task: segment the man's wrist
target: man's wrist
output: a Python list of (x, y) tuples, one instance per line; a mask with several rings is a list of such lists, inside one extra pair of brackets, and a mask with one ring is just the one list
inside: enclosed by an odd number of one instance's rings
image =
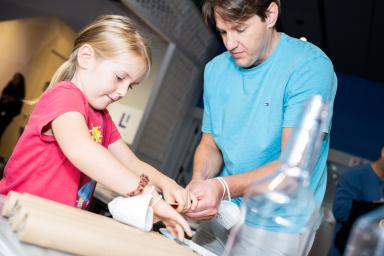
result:
[(227, 198), (228, 198), (230, 202), (231, 200), (231, 195), (229, 186), (225, 179), (222, 177), (219, 176), (214, 179), (217, 179), (219, 181), (224, 189), (223, 196), (224, 199), (225, 195), (226, 194), (227, 194)]
[(203, 173), (197, 172), (193, 172), (191, 181), (204, 181), (204, 180), (208, 178), (204, 176)]
[(226, 188), (224, 184), (223, 184), (221, 180), (216, 177), (217, 178), (213, 178), (213, 179), (215, 182), (220, 195), (221, 195), (221, 200), (223, 200), (225, 196), (226, 192)]

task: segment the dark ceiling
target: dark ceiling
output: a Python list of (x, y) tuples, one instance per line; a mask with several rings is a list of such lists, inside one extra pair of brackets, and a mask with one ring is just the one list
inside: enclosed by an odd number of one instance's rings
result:
[(383, 83), (384, 81), (384, 71), (381, 63), (384, 58), (384, 37), (383, 33), (384, 19), (379, 17), (384, 13), (384, 0), (282, 0), (282, 30), (296, 37), (303, 36), (307, 37), (309, 41), (317, 45), (326, 52), (333, 62), (337, 71), (356, 75)]
[[(384, 83), (384, 72), (381, 66), (381, 62), (384, 58), (384, 36), (382, 32), (384, 21), (380, 16), (384, 11), (384, 0), (281, 0), (282, 6), (281, 26), (283, 31), (290, 35), (297, 37), (305, 36), (308, 40), (323, 49), (333, 61), (336, 71), (355, 75)], [(0, 20), (14, 18), (29, 17), (35, 15), (56, 15), (68, 23), (76, 30), (82, 27), (92, 19), (95, 13), (109, 12), (119, 10), (119, 0), (36, 0), (0, 0)], [(202, 0), (192, 0), (197, 6), (201, 5)]]

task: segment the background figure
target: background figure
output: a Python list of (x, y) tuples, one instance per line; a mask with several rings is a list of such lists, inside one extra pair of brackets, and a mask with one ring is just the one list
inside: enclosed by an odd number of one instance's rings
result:
[(336, 188), (335, 199), (333, 205), (333, 211), (336, 221), (334, 236), (334, 242), (328, 255), (335, 256), (342, 255), (345, 249), (345, 246), (348, 240), (349, 234), (354, 223), (357, 218), (366, 213), (383, 205), (384, 199), (384, 146), (381, 151), (381, 155), (379, 159), (370, 164), (364, 164), (353, 167), (340, 177)]
[(23, 100), (25, 96), (25, 83), (24, 76), (20, 73), (15, 73), (12, 79), (3, 90), (1, 94), (0, 103), (0, 138), (8, 125), (9, 125), (14, 117), (20, 114), (23, 104)]

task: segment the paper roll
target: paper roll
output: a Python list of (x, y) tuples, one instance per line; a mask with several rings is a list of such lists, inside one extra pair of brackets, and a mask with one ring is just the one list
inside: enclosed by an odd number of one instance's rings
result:
[(196, 255), (188, 247), (184, 247), (156, 233), (150, 232), (144, 232), (133, 228), (106, 217), (48, 200), (29, 195), (12, 193), (7, 203), (8, 211), (13, 212), (10, 216), (9, 221), (16, 232), (17, 236), (21, 241), (78, 255), (185, 255)]
[(21, 241), (74, 254), (83, 255), (123, 255), (132, 248), (131, 244), (126, 241), (123, 235), (113, 232), (113, 230), (105, 229), (102, 225), (85, 223), (77, 221), (73, 218), (67, 218), (60, 215), (56, 216), (46, 213), (26, 208), (20, 208), (20, 221), (17, 226), (16, 235)]
[(3, 206), (1, 213), (1, 216), (6, 217), (10, 217), (8, 216), (12, 215), (12, 211), (14, 207), (14, 206), (19, 198), (22, 197), (22, 194), (12, 191), (10, 191), (7, 195), (5, 200)]

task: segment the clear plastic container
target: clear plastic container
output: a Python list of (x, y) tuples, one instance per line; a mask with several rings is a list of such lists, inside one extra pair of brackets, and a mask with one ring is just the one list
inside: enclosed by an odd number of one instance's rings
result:
[(354, 225), (345, 250), (345, 256), (380, 256), (384, 255), (384, 207), (380, 207), (380, 208), (373, 211), (362, 216), (358, 219)]
[(308, 250), (308, 242), (314, 238), (309, 235), (307, 241), (304, 237), (300, 246), (294, 247), (294, 238), (296, 233), (311, 234), (320, 221), (320, 210), (315, 200), (313, 192), (309, 185), (309, 174), (316, 162), (319, 147), (323, 137), (321, 128), (327, 117), (327, 108), (323, 102), (321, 96), (314, 96), (306, 105), (300, 123), (294, 130), (282, 155), (279, 167), (270, 175), (252, 184), (242, 202), (241, 209), (241, 219), (231, 231), (225, 249), (224, 255), (271, 255), (278, 254), (278, 251), (288, 251), (297, 256), (305, 254)]

